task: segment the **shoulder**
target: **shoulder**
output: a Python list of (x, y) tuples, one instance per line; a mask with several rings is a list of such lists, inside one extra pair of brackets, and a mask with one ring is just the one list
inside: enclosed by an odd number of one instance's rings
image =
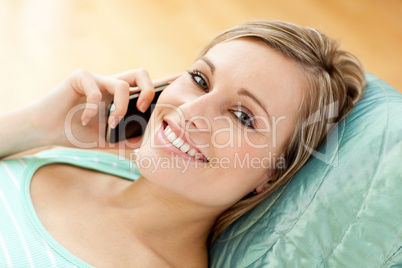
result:
[(38, 153), (42, 151), (59, 148), (65, 148), (61, 146), (46, 146), (44, 147), (40, 147), (32, 149), (8, 156), (1, 159), (1, 160), (14, 159), (20, 158), (28, 155), (32, 155)]
[[(5, 157), (0, 160), (15, 159), (20, 158), (28, 155), (32, 155), (43, 151), (55, 149), (72, 149), (72, 148), (73, 147), (55, 146), (43, 146), (45, 147), (41, 147), (35, 148)], [(95, 148), (93, 149), (80, 149), (83, 150), (97, 152), (107, 153), (116, 155), (125, 156), (130, 153), (132, 153), (132, 149), (123, 148), (125, 149), (117, 148)], [(77, 149), (78, 148), (73, 148), (73, 149)]]

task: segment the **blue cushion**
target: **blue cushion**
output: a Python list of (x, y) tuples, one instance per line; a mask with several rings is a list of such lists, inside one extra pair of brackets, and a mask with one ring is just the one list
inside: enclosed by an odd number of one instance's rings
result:
[(367, 85), (364, 97), (330, 135), (327, 140), (293, 178), (256, 208), (245, 215), (221, 234), (214, 243), (210, 252), (210, 267), (367, 267), (390, 267), (402, 263), (402, 95), (388, 84), (371, 74), (367, 74)]

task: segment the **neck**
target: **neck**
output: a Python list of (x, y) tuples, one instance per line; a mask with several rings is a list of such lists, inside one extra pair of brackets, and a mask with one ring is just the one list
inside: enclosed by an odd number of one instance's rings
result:
[(210, 230), (221, 211), (214, 209), (202, 207), (153, 184), (142, 177), (127, 188), (115, 199), (116, 205), (124, 209), (124, 219), (128, 224), (138, 238), (144, 243), (166, 259), (172, 260), (184, 264), (183, 258), (187, 258), (189, 261), (193, 260), (207, 262), (207, 241)]

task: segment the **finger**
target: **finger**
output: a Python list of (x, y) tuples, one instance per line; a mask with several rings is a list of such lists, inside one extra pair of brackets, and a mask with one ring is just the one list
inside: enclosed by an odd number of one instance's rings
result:
[(83, 112), (81, 117), (81, 121), (84, 126), (96, 115), (98, 111), (99, 103), (102, 99), (102, 94), (94, 79), (91, 74), (83, 70), (78, 70), (73, 73), (71, 83), (73, 89), (78, 93), (86, 97), (86, 101), (85, 108)]
[(136, 69), (127, 71), (113, 75), (112, 77), (121, 80), (126, 81), (132, 87), (137, 86), (137, 79), (139, 75), (144, 74), (145, 74), (149, 77), (147, 72), (145, 69), (141, 68), (140, 69)]
[[(153, 83), (154, 87), (161, 86), (172, 82), (184, 74), (185, 73), (177, 73), (166, 77), (154, 80), (152, 80), (152, 85)], [(130, 94), (134, 93), (138, 93), (142, 90), (140, 88), (136, 86), (137, 87), (130, 87)]]
[(141, 92), (138, 99), (137, 103), (137, 107), (140, 111), (144, 112), (149, 106), (153, 99), (155, 94), (154, 91), (154, 86), (162, 85), (175, 80), (184, 73), (180, 73), (152, 81), (151, 80), (148, 73), (145, 69), (135, 69), (137, 70), (132, 70), (120, 73), (113, 76), (114, 77), (128, 82), (131, 87), (138, 86), (135, 88), (131, 88), (129, 93)]
[(114, 75), (115, 78), (123, 80), (127, 82), (131, 86), (137, 86), (141, 92), (136, 104), (138, 109), (142, 112), (146, 111), (153, 99), (155, 94), (154, 91), (154, 87), (148, 73), (145, 69), (138, 69), (134, 70), (127, 71), (119, 74)]
[(86, 102), (84, 111), (81, 117), (81, 121), (83, 126), (87, 125), (92, 118), (98, 113), (99, 103), (102, 99), (102, 95), (99, 90), (99, 89), (95, 90), (88, 90), (88, 92), (86, 98)]
[(108, 123), (112, 128), (115, 128), (119, 123), (126, 113), (127, 111), (129, 100), (129, 87), (128, 83), (125, 82), (121, 83), (116, 83), (114, 87), (114, 108), (109, 118)]
[[(155, 87), (167, 84), (172, 82), (185, 73), (178, 73), (173, 75), (172, 75), (162, 78), (154, 80), (152, 80), (152, 82), (154, 86)], [(137, 93), (141, 91), (141, 89), (140, 88), (136, 86), (137, 87), (130, 87), (130, 94), (135, 93)]]
[(139, 111), (144, 112), (147, 110), (151, 103), (155, 95), (154, 88), (154, 86), (148, 74), (149, 73), (145, 71), (138, 74), (136, 81), (137, 85), (140, 89), (141, 90), (136, 104)]
[(127, 111), (129, 100), (129, 84), (125, 81), (110, 77), (105, 76), (95, 75), (97, 81), (102, 87), (102, 89), (113, 95), (113, 100), (114, 102), (113, 109), (109, 118), (108, 124), (113, 128), (117, 126), (117, 125), (125, 115)]
[[(137, 84), (141, 91), (137, 103), (137, 107), (140, 111), (145, 112), (148, 108), (152, 101), (155, 95), (154, 88), (154, 86), (162, 85), (173, 81), (178, 78), (182, 74), (176, 74), (160, 79), (156, 80), (152, 82), (152, 89), (149, 84), (151, 80), (145, 80), (145, 76), (142, 80), (138, 79)], [(143, 83), (146, 83), (146, 88), (145, 85), (144, 86), (140, 85)]]

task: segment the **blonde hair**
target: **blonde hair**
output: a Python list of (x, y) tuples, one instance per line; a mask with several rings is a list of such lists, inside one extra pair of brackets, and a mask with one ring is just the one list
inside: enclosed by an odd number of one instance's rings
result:
[(309, 86), (309, 99), (304, 101), (294, 133), (288, 142), (289, 146), (284, 150), (283, 155), (286, 166), (275, 170), (274, 175), (270, 178), (271, 186), (266, 188), (263, 192), (257, 195), (250, 195), (239, 201), (218, 218), (211, 232), (210, 242), (214, 240), (221, 232), (236, 220), (256, 206), (296, 174), (310, 157), (311, 151), (317, 148), (323, 141), (329, 132), (328, 125), (333, 125), (342, 120), (351, 110), (356, 102), (362, 97), (365, 85), (365, 73), (361, 64), (355, 56), (348, 52), (340, 49), (338, 43), (324, 34), (312, 28), (304, 27), (289, 23), (277, 21), (250, 21), (232, 28), (220, 34), (203, 49), (200, 55), (204, 55), (216, 44), (234, 39), (246, 37), (256, 38), (263, 41), (269, 46), (299, 64), (306, 76)]

